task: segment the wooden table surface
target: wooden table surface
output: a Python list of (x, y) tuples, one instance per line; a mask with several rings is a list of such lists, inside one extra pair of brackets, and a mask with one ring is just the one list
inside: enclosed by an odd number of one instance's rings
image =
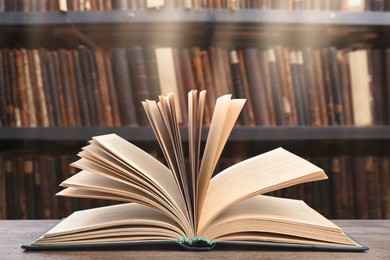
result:
[(79, 259), (83, 258), (94, 259), (138, 259), (142, 258), (149, 259), (178, 259), (182, 260), (187, 259), (254, 259), (258, 258), (267, 259), (374, 259), (390, 259), (390, 220), (334, 220), (343, 230), (362, 243), (368, 246), (371, 250), (364, 252), (334, 252), (312, 251), (276, 250), (264, 249), (242, 248), (236, 249), (220, 248), (216, 247), (214, 250), (198, 252), (181, 250), (176, 248), (156, 247), (158, 248), (139, 248), (107, 250), (75, 250), (71, 251), (67, 250), (61, 251), (25, 251), (19, 246), (29, 241), (37, 234), (42, 232), (59, 221), (57, 220), (0, 220), (0, 259)]

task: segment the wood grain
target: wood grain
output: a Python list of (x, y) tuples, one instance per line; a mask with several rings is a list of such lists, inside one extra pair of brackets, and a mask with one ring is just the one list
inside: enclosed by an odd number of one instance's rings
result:
[(200, 259), (255, 259), (259, 258), (266, 259), (369, 259), (390, 259), (390, 220), (334, 220), (336, 224), (343, 228), (343, 230), (362, 243), (368, 246), (370, 250), (366, 252), (340, 252), (306, 251), (279, 250), (244, 248), (222, 248), (217, 246), (213, 251), (200, 252), (186, 251), (170, 247), (134, 247), (111, 250), (89, 250), (55, 251), (25, 251), (20, 248), (21, 244), (27, 242), (33, 238), (36, 234), (40, 233), (59, 221), (57, 220), (0, 220), (0, 251), (1, 259), (73, 259), (75, 258), (80, 259), (84, 258), (93, 259), (140, 259)]

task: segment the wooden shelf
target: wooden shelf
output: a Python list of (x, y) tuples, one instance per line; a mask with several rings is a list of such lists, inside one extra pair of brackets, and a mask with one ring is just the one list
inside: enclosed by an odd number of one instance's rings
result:
[[(390, 140), (390, 126), (360, 127), (283, 127), (236, 127), (232, 132), (229, 138), (230, 141), (302, 141), (327, 140)], [(77, 140), (89, 140), (93, 136), (111, 133), (115, 133), (126, 139), (133, 141), (156, 141), (153, 131), (150, 127), (136, 127), (132, 128), (124, 127), (115, 128), (101, 127), (59, 127), (37, 128), (12, 128), (4, 127), (0, 129), (0, 140), (36, 141), (39, 140), (56, 141)], [(182, 127), (181, 132), (182, 140), (188, 141), (187, 132), (187, 128)], [(206, 140), (208, 130), (206, 127), (202, 132), (202, 140)]]
[(390, 17), (389, 12), (353, 12), (331, 11), (299, 11), (277, 10), (258, 10), (252, 9), (232, 11), (230, 10), (217, 10), (209, 9), (191, 10), (167, 9), (158, 11), (145, 11), (141, 10), (131, 11), (121, 11), (117, 10), (101, 11), (69, 12), (65, 13), (57, 12), (6, 12), (0, 14), (0, 26), (6, 26), (69, 25), (83, 25), (136, 23), (143, 23), (147, 24), (158, 23), (211, 23), (236, 24), (270, 24), (331, 25), (362, 26), (390, 26)]
[(389, 42), (389, 36), (390, 15), (386, 12), (356, 12), (312, 11), (254, 10), (212, 10), (208, 9), (198, 10), (182, 10), (169, 9), (158, 11), (98, 11), (61, 13), (57, 12), (5, 13), (0, 14), (0, 38), (4, 46), (11, 45), (17, 42), (22, 46), (32, 47), (39, 46), (54, 47), (64, 43), (64, 39), (71, 46), (79, 44), (91, 45), (91, 43), (102, 47), (116, 46), (155, 44), (157, 38), (160, 45), (181, 46), (196, 45), (206, 47), (211, 45), (228, 46), (246, 46), (286, 43), (298, 46), (310, 39), (310, 44), (314, 46), (330, 44), (336, 45), (345, 44), (363, 44), (367, 43), (384, 44)]

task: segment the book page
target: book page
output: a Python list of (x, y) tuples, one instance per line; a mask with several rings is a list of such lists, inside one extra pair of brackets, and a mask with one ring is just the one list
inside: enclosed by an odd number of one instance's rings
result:
[[(72, 242), (64, 238), (66, 238), (73, 234), (73, 237), (76, 241), (78, 237), (82, 237), (84, 232), (98, 232), (103, 229), (110, 231), (110, 229), (127, 228), (128, 230), (134, 228), (138, 229), (145, 227), (145, 229), (150, 231), (153, 226), (156, 230), (154, 233), (155, 236), (159, 235), (158, 229), (166, 229), (176, 234), (177, 239), (181, 237), (185, 236), (185, 232), (173, 221), (169, 218), (158, 212), (141, 205), (133, 203), (124, 204), (104, 207), (74, 212), (74, 213), (62, 221), (35, 241), (33, 244), (45, 244), (45, 238), (49, 241), (55, 239), (56, 243), (63, 241)], [(150, 232), (146, 232), (146, 236), (151, 236)], [(99, 241), (103, 243), (107, 240)], [(88, 241), (83, 242), (88, 243)]]
[[(172, 174), (175, 183), (178, 188), (180, 197), (184, 202), (186, 209), (184, 212), (187, 220), (192, 227), (191, 215), (191, 211), (188, 187), (188, 183), (186, 182), (185, 169), (182, 149), (181, 145), (182, 145), (181, 141), (178, 141), (179, 135), (170, 130), (178, 126), (177, 124), (172, 122), (173, 115), (168, 112), (169, 109), (166, 104), (166, 100), (162, 97), (159, 98), (163, 101), (158, 104), (154, 101), (145, 100), (142, 104), (144, 108), (163, 153)], [(175, 127), (171, 124), (177, 125)]]
[(188, 216), (188, 212), (186, 209), (186, 204), (180, 191), (172, 175), (172, 172), (163, 164), (153, 157), (124, 139), (114, 134), (106, 134), (108, 135), (97, 136), (93, 138), (93, 144), (104, 150), (108, 154), (115, 157), (119, 161), (120, 161), (144, 177), (165, 195), (165, 196), (179, 212), (178, 216), (181, 220), (183, 225), (187, 226), (187, 230), (191, 229), (190, 219)]
[(211, 123), (209, 129), (209, 133), (207, 139), (203, 156), (200, 167), (197, 193), (197, 219), (199, 219), (205, 199), (206, 192), (208, 188), (211, 177), (220, 156), (232, 129), (245, 103), (245, 99), (237, 99), (231, 100), (231, 95), (225, 95), (217, 99), (217, 100)]
[[(114, 163), (110, 165), (108, 164), (104, 164), (102, 160), (94, 160), (83, 151), (79, 154), (84, 157), (71, 164), (71, 165), (83, 170), (90, 172), (120, 183), (142, 190), (147, 190), (151, 194), (163, 201), (169, 204), (171, 208), (175, 209), (178, 215), (180, 215), (180, 211), (175, 205), (173, 201), (164, 193), (166, 192), (161, 191), (160, 187), (156, 187), (155, 183), (151, 183), (146, 180), (142, 175), (138, 174), (132, 169), (125, 170), (119, 168), (119, 162)], [(62, 186), (67, 180), (60, 185)]]
[(287, 151), (282, 148), (278, 148), (273, 150), (251, 158), (231, 166), (215, 176), (211, 181), (206, 195), (204, 204), (199, 222), (198, 232), (201, 232), (206, 225), (225, 210), (231, 206), (241, 201), (260, 194), (287, 187), (292, 185), (309, 181), (319, 180), (328, 178), (322, 169), (302, 158)]
[[(222, 240), (230, 235), (239, 234), (242, 241), (253, 239), (258, 240), (265, 239), (269, 233), (276, 235), (281, 235), (286, 236), (284, 241), (280, 236), (278, 241), (286, 243), (292, 238), (300, 238), (306, 240), (314, 240), (311, 242), (315, 244), (321, 242), (334, 243), (353, 246), (356, 244), (348, 238), (339, 227), (311, 208), (304, 202), (299, 200), (280, 198), (262, 195), (259, 195), (238, 204), (228, 209), (210, 223), (201, 235), (210, 239), (217, 240)], [(255, 232), (259, 232), (257, 239)], [(247, 237), (243, 234), (247, 232)]]
[(201, 134), (203, 119), (203, 115), (205, 107), (206, 91), (204, 90), (200, 91), (199, 96), (197, 90), (193, 90), (188, 93), (188, 129), (189, 151), (190, 176), (189, 180), (191, 180), (190, 186), (192, 189), (191, 193), (192, 197), (192, 205), (194, 228), (196, 231), (196, 223), (197, 225), (196, 216), (197, 216), (196, 209), (196, 198), (198, 186), (199, 171), (200, 165)]
[[(83, 170), (61, 183), (61, 186), (66, 187), (71, 187), (84, 190), (83, 197), (88, 197), (89, 192), (93, 196), (97, 194), (95, 192), (103, 193), (113, 198), (117, 197), (121, 200), (126, 199), (127, 202), (136, 202), (150, 207), (156, 209), (162, 213), (176, 219), (175, 215), (177, 215), (176, 209), (174, 208), (160, 197), (146, 189), (116, 181), (106, 177)], [(56, 194), (59, 195), (65, 195), (69, 196), (69, 191), (67, 192), (62, 191)]]

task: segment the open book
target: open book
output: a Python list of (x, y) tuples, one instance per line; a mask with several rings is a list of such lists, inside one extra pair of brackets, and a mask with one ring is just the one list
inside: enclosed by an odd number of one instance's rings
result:
[(245, 102), (243, 99), (231, 99), (231, 95), (225, 95), (217, 99), (203, 153), (201, 153), (201, 133), (206, 91), (198, 92), (194, 90), (188, 94), (188, 150), (189, 164), (185, 163), (185, 155), (178, 125), (173, 95), (160, 96), (159, 102), (148, 100), (142, 103), (165, 158), (167, 166), (129, 142), (114, 134), (93, 137), (89, 144), (79, 153), (80, 159), (71, 165), (82, 170), (60, 184), (66, 188), (59, 192), (59, 196), (106, 199), (122, 201), (127, 203), (75, 212), (46, 232), (21, 248), (30, 249), (75, 248), (81, 247), (130, 245), (136, 243), (142, 244), (165, 243), (170, 240), (189, 248), (211, 248), (216, 244), (243, 243), (273, 246), (287, 246), (344, 250), (368, 250), (366, 246), (361, 245), (350, 238), (337, 226), (311, 208), (302, 201), (268, 196), (261, 194), (306, 182), (327, 179), (323, 170), (302, 158), (283, 149), (279, 148), (243, 161), (220, 172), (212, 178), (218, 159)]

